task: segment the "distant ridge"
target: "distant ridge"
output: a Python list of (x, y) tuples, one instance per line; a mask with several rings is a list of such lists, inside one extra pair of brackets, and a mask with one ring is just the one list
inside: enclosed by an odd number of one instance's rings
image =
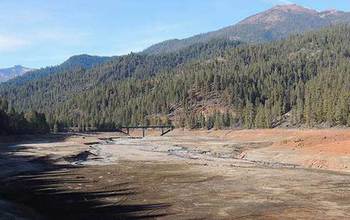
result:
[(34, 69), (21, 66), (22, 65), (15, 65), (15, 66), (8, 68), (6, 68), (0, 69), (0, 82), (4, 82), (14, 78), (22, 75), (30, 71), (34, 70)]
[(146, 54), (156, 54), (173, 52), (200, 42), (204, 43), (214, 39), (221, 39), (236, 40), (249, 43), (255, 43), (268, 42), (285, 38), (292, 34), (301, 33), (308, 31), (317, 30), (331, 25), (345, 23), (350, 23), (350, 13), (333, 9), (320, 12), (319, 11), (307, 8), (294, 4), (287, 5), (278, 5), (268, 10), (249, 17), (234, 25), (215, 31), (180, 40), (178, 39), (170, 40), (156, 44), (143, 51)]
[(69, 71), (80, 68), (89, 69), (97, 65), (107, 62), (113, 58), (114, 57), (109, 57), (93, 56), (85, 54), (80, 54), (82, 55), (76, 55), (71, 57), (61, 64), (56, 66), (42, 68), (40, 69), (31, 69), (24, 74), (19, 75), (16, 77), (14, 77), (7, 81), (6, 84), (17, 85), (17, 86), (22, 84), (28, 81), (37, 79), (53, 74)]

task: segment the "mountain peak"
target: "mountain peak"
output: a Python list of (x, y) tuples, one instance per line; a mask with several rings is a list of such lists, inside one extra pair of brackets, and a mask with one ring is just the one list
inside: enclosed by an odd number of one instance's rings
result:
[(273, 25), (282, 21), (288, 16), (291, 14), (305, 14), (311, 16), (317, 16), (318, 14), (317, 10), (310, 9), (300, 6), (296, 4), (286, 4), (284, 5), (278, 5), (268, 10), (249, 17), (246, 19), (240, 22), (239, 24), (243, 24), (247, 25), (252, 24), (258, 24)]
[(277, 11), (279, 11), (287, 13), (304, 13), (311, 14), (315, 14), (319, 13), (315, 10), (311, 9), (295, 4), (286, 4), (282, 5), (278, 5), (267, 11), (279, 10)]
[(0, 69), (0, 82), (3, 82), (16, 77), (19, 76), (20, 76), (30, 71), (34, 70), (34, 69), (21, 66), (22, 65), (15, 65), (15, 66), (8, 68)]
[(199, 42), (207, 42), (213, 39), (220, 39), (235, 40), (250, 43), (257, 43), (266, 42), (283, 39), (293, 34), (302, 33), (309, 31), (318, 30), (330, 25), (343, 24), (350, 24), (350, 12), (347, 12), (335, 10), (329, 10), (322, 12), (295, 4), (287, 4), (283, 5), (278, 5), (265, 11), (253, 15), (243, 20), (236, 24), (214, 31), (194, 36), (186, 39), (162, 42), (152, 46), (144, 51), (144, 53), (153, 54), (166, 53), (176, 51)]

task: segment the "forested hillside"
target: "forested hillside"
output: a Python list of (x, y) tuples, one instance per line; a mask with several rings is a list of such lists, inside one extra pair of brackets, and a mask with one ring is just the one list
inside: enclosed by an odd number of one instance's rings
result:
[(300, 126), (300, 125), (315, 126), (323, 123), (328, 126), (343, 125), (350, 125), (349, 109), (350, 83), (349, 79), (350, 55), (350, 28), (345, 25), (307, 34), (303, 36), (295, 36), (283, 41), (264, 45), (248, 46), (228, 50), (221, 56), (215, 56), (208, 60), (191, 63), (171, 71), (166, 71), (154, 77), (149, 77), (145, 79), (130, 78), (126, 80), (113, 82), (78, 96), (68, 102), (57, 110), (55, 118), (68, 118), (65, 123), (86, 126), (97, 125), (111, 122), (118, 124), (157, 123), (161, 120), (165, 122), (171, 120), (179, 126), (193, 127), (213, 127), (236, 126), (249, 128), (260, 127), (272, 127), (278, 125), (287, 112), (291, 125)]
[(19, 113), (15, 111), (15, 109), (9, 106), (7, 100), (0, 99), (0, 135), (36, 134), (42, 134), (50, 132), (50, 129), (46, 119), (45, 115), (41, 113), (37, 113), (36, 111), (32, 111), (25, 113)]
[[(9, 100), (11, 104), (20, 110), (25, 111), (29, 109), (36, 109), (42, 112), (50, 113), (61, 105), (65, 105), (68, 100), (82, 93), (92, 91), (97, 87), (107, 85), (110, 83), (132, 77), (138, 79), (142, 79), (153, 76), (163, 71), (167, 71), (197, 59), (205, 59), (214, 56), (219, 56), (228, 49), (240, 45), (240, 43), (235, 41), (219, 40), (214, 40), (204, 44), (197, 44), (175, 53), (164, 55), (150, 56), (138, 54), (131, 54), (114, 58), (104, 64), (89, 69), (83, 68), (64, 68), (62, 71), (55, 74), (50, 74), (33, 79), (6, 83), (0, 85), (0, 92), (1, 96)], [(54, 120), (49, 113), (51, 126)]]
[(61, 73), (17, 87), (1, 87), (1, 95), (10, 100), (11, 104), (22, 111), (32, 109), (46, 113), (51, 126), (68, 127), (74, 126), (85, 127), (107, 127), (121, 125), (172, 123), (180, 127), (201, 128), (243, 127), (248, 128), (278, 126), (284, 119), (292, 126), (314, 126), (322, 124), (326, 126), (350, 125), (349, 105), (350, 101), (350, 26), (336, 26), (324, 30), (291, 37), (282, 41), (258, 45), (242, 45), (238, 47), (233, 42), (217, 41), (210, 44), (198, 44), (178, 53), (156, 56), (150, 56), (133, 54), (115, 59), (97, 68)]

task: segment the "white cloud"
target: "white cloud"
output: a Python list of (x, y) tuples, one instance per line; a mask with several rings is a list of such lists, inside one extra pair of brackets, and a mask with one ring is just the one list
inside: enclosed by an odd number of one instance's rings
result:
[(10, 36), (0, 35), (0, 52), (10, 52), (15, 51), (19, 49), (23, 48), (29, 44), (30, 43), (23, 39), (22, 39), (12, 36)]

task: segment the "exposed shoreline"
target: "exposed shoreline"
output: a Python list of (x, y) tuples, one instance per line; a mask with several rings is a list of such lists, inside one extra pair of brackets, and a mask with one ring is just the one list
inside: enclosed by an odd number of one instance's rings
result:
[[(64, 219), (93, 219), (98, 215), (104, 219), (113, 219), (118, 216), (122, 219), (135, 219), (141, 216), (152, 219), (167, 219), (195, 217), (204, 218), (230, 219), (245, 216), (249, 219), (256, 215), (266, 219), (297, 217), (304, 219), (325, 216), (330, 219), (348, 218), (350, 209), (350, 195), (347, 185), (350, 180), (349, 169), (346, 167), (350, 160), (347, 148), (350, 138), (350, 130), (345, 129), (323, 130), (293, 130), (274, 129), (266, 130), (212, 131), (188, 131), (176, 130), (164, 137), (159, 137), (157, 132), (149, 132), (146, 138), (136, 138), (140, 135), (135, 131), (132, 138), (116, 133), (96, 133), (42, 137), (19, 142), (10, 148), (1, 147), (1, 176), (0, 196), (23, 208), (24, 215), (32, 215), (27, 219), (39, 219), (33, 216), (33, 210), (43, 215), (43, 219), (60, 219), (63, 211), (70, 209), (71, 215), (66, 215)], [(317, 162), (309, 161), (310, 156)], [(79, 211), (83, 209), (92, 211)]]

